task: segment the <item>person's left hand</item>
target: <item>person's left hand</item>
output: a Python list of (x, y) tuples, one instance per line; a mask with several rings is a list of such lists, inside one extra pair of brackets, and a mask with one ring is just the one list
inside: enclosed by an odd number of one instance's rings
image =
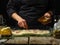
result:
[(51, 14), (47, 12), (47, 13), (44, 14), (44, 17), (49, 20), (50, 18), (51, 20)]
[(46, 25), (51, 22), (51, 14), (47, 12), (48, 13), (46, 13), (41, 17), (38, 19), (38, 22), (43, 23), (41, 24)]
[(47, 13), (44, 14), (44, 17), (46, 21), (43, 23), (45, 25), (51, 22), (51, 14), (47, 12)]

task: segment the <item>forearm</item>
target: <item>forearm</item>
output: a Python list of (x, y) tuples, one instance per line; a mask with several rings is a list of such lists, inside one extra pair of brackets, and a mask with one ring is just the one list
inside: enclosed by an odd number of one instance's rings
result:
[(10, 16), (17, 21), (21, 20), (23, 18), (16, 13), (14, 13)]

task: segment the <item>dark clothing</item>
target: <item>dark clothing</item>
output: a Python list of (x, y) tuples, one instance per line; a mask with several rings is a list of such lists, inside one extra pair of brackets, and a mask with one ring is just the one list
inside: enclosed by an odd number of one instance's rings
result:
[[(9, 14), (10, 17), (13, 12), (17, 12), (18, 15), (19, 15), (27, 21), (28, 25), (30, 25), (30, 22), (32, 24), (32, 22), (37, 22), (37, 19), (45, 14), (44, 13), (48, 12), (48, 11), (52, 10), (51, 8), (53, 7), (51, 7), (51, 4), (52, 3), (51, 0), (9, 0), (8, 5), (7, 5), (7, 12)], [(46, 27), (42, 25), (42, 27)], [(40, 25), (40, 23), (38, 25)], [(38, 27), (37, 25), (36, 26)], [(14, 23), (15, 23), (15, 22)], [(17, 22), (16, 22), (17, 23)], [(34, 24), (35, 25), (35, 24)], [(39, 27), (40, 27), (40, 26)], [(50, 26), (49, 27), (50, 27)]]
[(58, 20), (56, 21), (55, 22), (55, 23), (58, 22), (59, 18), (60, 20), (60, 7), (59, 3), (60, 5), (60, 0), (53, 0), (53, 4), (51, 5), (53, 5), (54, 15), (54, 19)]
[(53, 6), (55, 15), (60, 15), (60, 0), (53, 0)]
[(0, 0), (0, 14), (4, 14), (6, 11), (6, 6), (9, 0)]
[(7, 15), (6, 8), (7, 4), (9, 0), (0, 0), (0, 15), (4, 16), (3, 17), (3, 22), (5, 22), (1, 25), (8, 25), (9, 23), (9, 16)]

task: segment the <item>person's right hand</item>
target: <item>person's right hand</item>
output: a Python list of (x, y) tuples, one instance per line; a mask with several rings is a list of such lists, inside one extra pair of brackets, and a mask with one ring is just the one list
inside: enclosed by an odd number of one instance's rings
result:
[(18, 26), (23, 28), (28, 29), (28, 27), (27, 23), (25, 19), (22, 19), (18, 20)]

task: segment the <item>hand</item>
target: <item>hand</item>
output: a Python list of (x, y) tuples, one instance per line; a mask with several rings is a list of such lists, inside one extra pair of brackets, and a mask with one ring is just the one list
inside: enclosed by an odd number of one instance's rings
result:
[(23, 28), (28, 29), (28, 26), (25, 19), (21, 19), (19, 20), (18, 21), (18, 26)]
[(18, 22), (18, 26), (24, 28), (26, 28), (27, 30), (28, 27), (25, 19), (24, 19), (15, 12), (15, 13), (12, 14), (12, 18), (16, 20)]
[(48, 12), (44, 14), (44, 17), (49, 20), (50, 18), (51, 20), (51, 16)]
[(45, 16), (40, 17), (38, 20), (38, 22), (43, 23), (41, 24), (45, 25), (51, 22), (51, 16), (48, 12), (43, 15)]
[(47, 12), (47, 13), (44, 14), (45, 22), (43, 24), (45, 25), (51, 22), (51, 14)]

